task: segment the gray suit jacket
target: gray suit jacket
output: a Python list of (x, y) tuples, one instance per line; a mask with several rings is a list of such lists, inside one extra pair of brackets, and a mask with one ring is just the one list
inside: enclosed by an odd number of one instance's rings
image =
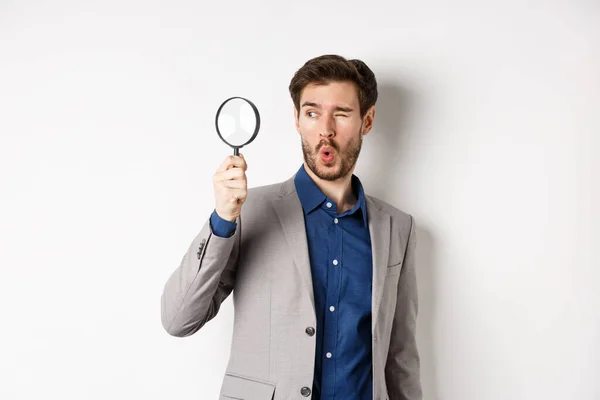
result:
[[(249, 189), (235, 233), (231, 238), (222, 238), (213, 234), (208, 220), (193, 241), (178, 267), (169, 278), (164, 288), (161, 311), (162, 323), (168, 333), (175, 336), (187, 336), (196, 332), (217, 314), (221, 304), (232, 291), (235, 314), (230, 357), (222, 385), (220, 399), (281, 400), (310, 398), (314, 372), (315, 338), (311, 329), (316, 327), (313, 290), (303, 211), (292, 178), (282, 183)], [(373, 400), (418, 400), (422, 399), (419, 372), (419, 359), (415, 336), (417, 309), (417, 293), (415, 267), (416, 232), (413, 217), (374, 197), (366, 196), (373, 258), (372, 317)]]

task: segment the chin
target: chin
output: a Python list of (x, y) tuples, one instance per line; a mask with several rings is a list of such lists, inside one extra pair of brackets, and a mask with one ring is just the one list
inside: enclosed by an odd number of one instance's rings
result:
[(328, 170), (330, 170), (334, 168), (340, 169), (340, 165), (337, 162), (337, 160), (332, 163), (324, 163), (321, 161), (320, 160), (319, 166)]
[(341, 166), (336, 162), (330, 165), (324, 164), (320, 161), (316, 166), (316, 171), (313, 171), (319, 178), (325, 180), (329, 181), (333, 181), (342, 178), (341, 171)]
[(339, 171), (341, 168), (340, 162), (339, 158), (336, 157), (334, 161), (330, 163), (326, 163), (321, 160), (319, 156), (316, 160), (317, 160), (314, 164), (319, 168), (326, 169), (324, 170), (331, 171), (332, 169), (336, 169)]

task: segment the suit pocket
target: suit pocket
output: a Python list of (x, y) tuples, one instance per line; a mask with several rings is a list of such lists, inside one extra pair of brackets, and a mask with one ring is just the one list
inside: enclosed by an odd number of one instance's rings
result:
[(221, 390), (221, 400), (272, 400), (276, 384), (260, 380), (231, 373), (226, 373)]
[(400, 273), (402, 264), (402, 261), (396, 264), (389, 265), (386, 270), (386, 277), (396, 275)]

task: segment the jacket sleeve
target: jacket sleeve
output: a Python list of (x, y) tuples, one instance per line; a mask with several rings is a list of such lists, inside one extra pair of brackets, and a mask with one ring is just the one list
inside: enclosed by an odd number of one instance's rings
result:
[(170, 335), (182, 337), (191, 335), (199, 330), (218, 313), (221, 304), (229, 295), (234, 287), (239, 254), (240, 236), (240, 225), (231, 237), (226, 238), (215, 235), (212, 230), (209, 219), (192, 242), (178, 267), (171, 275), (165, 284), (161, 300), (161, 319), (163, 327)]
[(422, 393), (420, 378), (420, 360), (416, 340), (416, 322), (418, 310), (418, 297), (415, 266), (416, 234), (416, 228), (413, 217), (411, 215), (411, 227), (398, 285), (397, 299), (391, 334), (390, 344), (385, 369), (386, 384), (390, 400), (422, 400)]

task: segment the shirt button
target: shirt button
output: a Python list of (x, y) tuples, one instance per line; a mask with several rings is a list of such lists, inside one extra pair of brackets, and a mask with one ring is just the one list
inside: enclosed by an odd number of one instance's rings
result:
[(326, 204), (327, 208), (331, 208), (332, 207), (332, 203), (331, 202), (327, 202)]
[(331, 358), (332, 356), (333, 355), (329, 352), (327, 352), (326, 355), (327, 358)]
[(331, 312), (335, 311), (335, 307), (334, 306), (330, 306), (330, 310)]
[(333, 265), (338, 265), (338, 260), (336, 259), (333, 260)]
[(310, 396), (311, 392), (310, 388), (306, 387), (303, 387), (301, 390), (301, 392), (302, 396), (306, 397)]
[(313, 336), (315, 333), (315, 329), (312, 327), (307, 327), (305, 330), (306, 334), (309, 336)]
[(338, 222), (338, 218), (335, 218), (334, 221), (335, 224), (338, 224), (339, 220)]

